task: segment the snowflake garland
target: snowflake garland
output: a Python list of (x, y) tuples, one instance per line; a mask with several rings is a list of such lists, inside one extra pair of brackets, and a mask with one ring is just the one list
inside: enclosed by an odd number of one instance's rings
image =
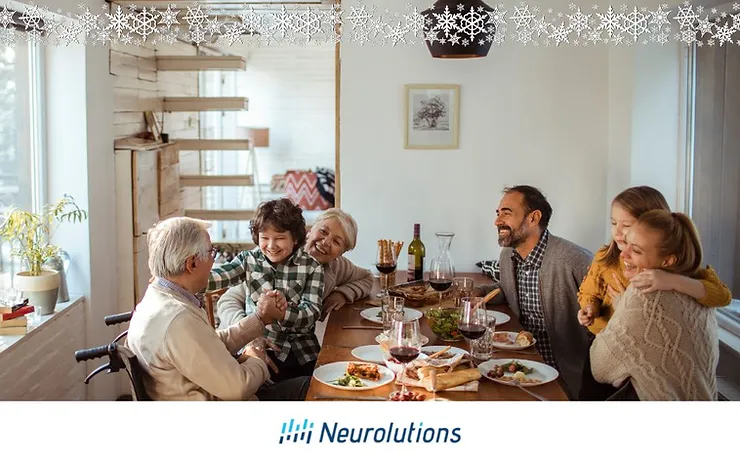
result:
[(47, 8), (33, 4), (15, 12), (9, 5), (0, 5), (0, 43), (14, 44), (19, 40), (64, 45), (74, 43), (96, 45), (118, 43), (138, 45), (164, 43), (173, 44), (180, 40), (197, 43), (214, 42), (227, 47), (240, 44), (258, 45), (355, 42), (361, 45), (399, 46), (437, 43), (463, 47), (490, 43), (500, 46), (508, 42), (521, 45), (578, 46), (652, 44), (665, 45), (672, 41), (687, 45), (710, 46), (740, 45), (740, 3), (736, 2), (726, 11), (695, 6), (686, 1), (672, 10), (665, 3), (654, 9), (625, 4), (585, 7), (570, 4), (565, 12), (523, 2), (512, 5), (499, 4), (475, 7), (461, 1), (456, 6), (440, 8), (406, 5), (404, 11), (377, 10), (373, 5), (348, 6), (346, 10), (339, 4), (324, 7), (280, 5), (279, 9), (256, 10), (246, 3), (241, 11), (216, 11), (213, 4), (166, 5), (159, 9), (153, 7), (105, 5), (99, 14), (82, 4), (76, 13), (50, 12)]

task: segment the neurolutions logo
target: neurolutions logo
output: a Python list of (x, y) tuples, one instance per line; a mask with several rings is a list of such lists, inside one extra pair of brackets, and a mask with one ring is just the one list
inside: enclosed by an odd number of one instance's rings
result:
[[(425, 427), (423, 422), (398, 425), (393, 422), (381, 427), (343, 427), (337, 422), (329, 423), (323, 421), (317, 443), (454, 443), (461, 442), (461, 427), (450, 428), (446, 427)], [(301, 421), (293, 419), (283, 422), (279, 440), (279, 444), (300, 442), (308, 444), (312, 443), (312, 434), (315, 424), (307, 419)]]

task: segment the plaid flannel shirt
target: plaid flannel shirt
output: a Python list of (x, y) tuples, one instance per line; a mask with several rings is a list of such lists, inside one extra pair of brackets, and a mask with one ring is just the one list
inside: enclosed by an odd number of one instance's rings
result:
[(539, 275), (550, 231), (545, 230), (537, 244), (524, 260), (515, 250), (512, 254), (512, 258), (516, 272), (517, 294), (521, 317), (520, 323), (524, 329), (532, 333), (537, 342), (537, 348), (546, 363), (552, 367), (557, 368), (546, 325), (544, 312), (540, 296)]
[(282, 349), (276, 355), (279, 360), (285, 361), (291, 351), (301, 365), (315, 360), (320, 350), (320, 345), (315, 334), (315, 326), (320, 317), (324, 290), (324, 270), (322, 265), (301, 248), (283, 263), (276, 266), (270, 263), (259, 248), (239, 253), (232, 261), (212, 270), (207, 290), (212, 291), (246, 282), (246, 304), (245, 311), (248, 316), (256, 311), (256, 304), (261, 294), (270, 290), (279, 290), (285, 295), (288, 305), (284, 319), (267, 326), (265, 330), (265, 336)]

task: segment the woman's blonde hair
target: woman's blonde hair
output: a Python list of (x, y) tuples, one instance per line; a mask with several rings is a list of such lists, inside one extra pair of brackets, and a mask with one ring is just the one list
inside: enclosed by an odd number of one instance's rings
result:
[[(641, 215), (651, 210), (662, 210), (670, 212), (670, 208), (664, 196), (655, 188), (648, 186), (636, 186), (624, 190), (613, 199), (612, 205), (617, 204), (619, 205), (635, 218), (639, 219)], [(607, 267), (615, 266), (619, 262), (620, 256), (620, 251), (616, 242), (612, 239), (606, 249), (596, 258)]]
[(691, 276), (700, 268), (702, 261), (702, 248), (698, 231), (689, 217), (681, 213), (673, 213), (662, 210), (652, 210), (641, 215), (638, 221), (639, 224), (656, 232), (662, 236), (658, 246), (662, 256), (674, 256), (677, 260), (670, 266), (663, 269), (667, 271), (678, 274)]
[(345, 212), (339, 208), (331, 208), (324, 211), (316, 217), (313, 227), (317, 227), (322, 222), (331, 219), (336, 219), (340, 224), (345, 236), (345, 252), (354, 249), (356, 245), (358, 230), (357, 223), (350, 214)]

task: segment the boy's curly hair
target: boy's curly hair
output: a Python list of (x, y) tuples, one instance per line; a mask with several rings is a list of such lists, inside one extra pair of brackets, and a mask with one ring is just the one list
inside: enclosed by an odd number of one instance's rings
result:
[(251, 231), (253, 242), (259, 246), (259, 233), (264, 230), (269, 226), (281, 232), (289, 232), (293, 238), (297, 243), (293, 250), (294, 252), (299, 248), (304, 246), (306, 241), (306, 223), (302, 213), (302, 209), (296, 205), (288, 198), (283, 198), (275, 200), (267, 201), (260, 204), (257, 209), (254, 217), (251, 222)]

